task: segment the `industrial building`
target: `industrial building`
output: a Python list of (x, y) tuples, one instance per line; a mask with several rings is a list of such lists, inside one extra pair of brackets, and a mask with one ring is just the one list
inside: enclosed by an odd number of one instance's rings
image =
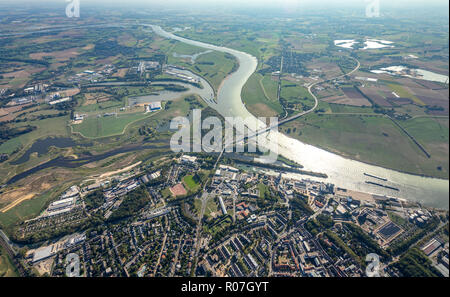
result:
[(162, 109), (162, 106), (160, 101), (156, 102), (152, 102), (147, 105), (146, 106), (146, 112), (152, 112), (157, 111)]
[(218, 197), (220, 206), (224, 216), (225, 215), (227, 214), (227, 213), (225, 205), (223, 200), (222, 197), (218, 196), (220, 197)]

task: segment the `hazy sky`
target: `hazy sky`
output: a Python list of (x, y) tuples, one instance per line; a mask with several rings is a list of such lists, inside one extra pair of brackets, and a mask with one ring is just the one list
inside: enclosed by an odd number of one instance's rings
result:
[[(243, 5), (278, 6), (313, 6), (317, 4), (324, 4), (336, 6), (341, 5), (355, 5), (359, 6), (374, 0), (78, 0), (82, 3), (102, 3), (107, 4), (116, 3), (131, 4), (129, 3), (150, 4), (172, 4), (170, 5), (182, 4), (186, 5), (193, 4), (202, 4), (209, 5), (207, 4), (234, 5)], [(421, 4), (426, 5), (435, 4), (448, 5), (448, 0), (380, 0), (380, 5), (396, 5), (405, 6)], [(67, 2), (70, 0), (0, 0), (0, 3), (18, 3), (29, 2), (38, 4), (44, 2)]]
[[(343, 8), (352, 8), (363, 11), (368, 3), (376, 0), (79, 0), (81, 7), (87, 7), (96, 4), (101, 4), (113, 8), (119, 5), (128, 8), (165, 8), (179, 10), (199, 11), (203, 10), (207, 11), (212, 9), (220, 11), (229, 10), (236, 11), (240, 9), (260, 11), (264, 10), (268, 11), (289, 13), (312, 12), (336, 10)], [(381, 15), (385, 14), (389, 11), (405, 9), (410, 11), (413, 10), (420, 12), (419, 6), (429, 8), (435, 10), (436, 6), (441, 15), (444, 11), (448, 11), (449, 0), (379, 0)], [(54, 3), (58, 6), (63, 6), (70, 0), (0, 0), (1, 5), (6, 4), (19, 5), (22, 3), (28, 3), (39, 4), (42, 8), (44, 3)]]

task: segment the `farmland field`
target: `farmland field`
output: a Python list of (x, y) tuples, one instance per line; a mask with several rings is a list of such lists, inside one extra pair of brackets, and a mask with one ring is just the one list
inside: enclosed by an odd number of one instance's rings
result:
[(449, 149), (449, 122), (448, 118), (418, 117), (405, 121), (402, 125), (419, 143), (425, 147), (427, 151), (431, 156), (431, 160), (440, 163), (440, 170), (443, 174), (443, 176), (448, 175), (449, 169), (448, 165), (449, 163), (448, 153)]
[[(288, 136), (296, 138), (306, 143), (317, 146), (349, 158), (393, 169), (411, 173), (448, 178), (448, 128), (448, 118), (436, 123), (427, 119), (414, 119), (401, 124), (421, 143), (427, 144), (429, 140), (433, 141), (425, 147), (430, 147), (432, 158), (428, 159), (412, 141), (397, 127), (387, 118), (379, 116), (335, 115), (321, 114), (323, 115), (312, 115), (295, 121), (281, 128)], [(432, 130), (424, 129), (425, 124)]]
[(347, 97), (348, 99), (344, 102), (349, 105), (360, 106), (371, 106), (370, 102), (359, 93), (359, 91), (354, 88), (342, 88), (342, 90)]
[(347, 105), (339, 104), (329, 103), (329, 107), (330, 106), (333, 113), (373, 113), (373, 109), (369, 107), (362, 107)]
[(212, 52), (205, 54), (198, 57), (194, 65), (193, 69), (208, 80), (211, 84), (216, 91), (222, 82), (225, 78), (232, 70), (235, 63), (236, 63), (234, 57), (218, 52)]
[(387, 85), (392, 89), (392, 91), (396, 93), (399, 97), (412, 99), (416, 104), (421, 105), (425, 105), (423, 101), (421, 100), (416, 96), (412, 94), (406, 90), (400, 85), (396, 84), (391, 84)]

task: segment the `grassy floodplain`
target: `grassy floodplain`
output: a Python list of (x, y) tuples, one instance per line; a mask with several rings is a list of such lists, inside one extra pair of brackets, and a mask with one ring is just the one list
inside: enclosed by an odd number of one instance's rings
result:
[(59, 117), (33, 121), (22, 122), (17, 126), (24, 126), (29, 125), (38, 127), (37, 129), (29, 133), (18, 136), (5, 142), (0, 145), (0, 153), (10, 153), (17, 149), (21, 147), (26, 147), (30, 146), (36, 140), (40, 138), (44, 138), (50, 136), (68, 136), (68, 128), (67, 123), (69, 119), (69, 116), (62, 116), (64, 117)]
[[(168, 63), (178, 65), (186, 68), (200, 75), (210, 83), (213, 89), (217, 91), (221, 83), (226, 77), (229, 74), (237, 67), (237, 62), (233, 56), (223, 53), (215, 51), (210, 52), (206, 52), (205, 49), (196, 47), (179, 42), (176, 42), (174, 46), (168, 49), (167, 55), (168, 57)], [(192, 63), (191, 58), (174, 57), (174, 53), (181, 55), (187, 55), (202, 54), (197, 57), (194, 64)]]
[(448, 148), (448, 119), (417, 118), (398, 123), (416, 138), (416, 140), (430, 150), (431, 158), (427, 158), (405, 133), (395, 126), (390, 119), (379, 115), (312, 114), (283, 126), (282, 131), (288, 135), (309, 144), (317, 146), (346, 157), (377, 165), (410, 173), (448, 178), (448, 156), (445, 152)]
[[(251, 111), (254, 115), (269, 117), (270, 116), (275, 116), (282, 113), (283, 111), (282, 107), (278, 101), (276, 101), (276, 97), (272, 99), (271, 97), (267, 98), (262, 87), (261, 80), (265, 79), (260, 73), (254, 73), (249, 79), (245, 85), (242, 91), (242, 97), (243, 101), (246, 105), (247, 109)], [(272, 84), (265, 83), (264, 88), (268, 94), (273, 94), (274, 92), (271, 88)]]
[(90, 138), (96, 138), (105, 137), (123, 134), (128, 125), (132, 123), (149, 117), (151, 113), (138, 112), (140, 113), (136, 113), (118, 114), (117, 116), (99, 117), (89, 117), (83, 121), (83, 123), (75, 125), (72, 125), (72, 131), (75, 133), (80, 133), (83, 137)]

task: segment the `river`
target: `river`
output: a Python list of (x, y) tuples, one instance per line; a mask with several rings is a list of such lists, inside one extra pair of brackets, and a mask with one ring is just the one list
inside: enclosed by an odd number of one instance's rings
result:
[[(268, 138), (274, 140), (272, 144), (277, 144), (278, 153), (291, 160), (303, 165), (305, 170), (328, 174), (327, 179), (308, 177), (307, 178), (335, 184), (336, 186), (352, 190), (407, 199), (420, 202), (429, 206), (449, 209), (449, 180), (431, 178), (408, 174), (380, 167), (349, 159), (291, 138), (279, 132), (270, 132)], [(253, 130), (265, 126), (262, 122), (257, 120), (246, 108), (241, 99), (242, 88), (249, 78), (255, 71), (258, 63), (257, 59), (249, 54), (235, 50), (188, 39), (170, 33), (155, 25), (145, 25), (152, 28), (155, 33), (163, 37), (172, 39), (195, 46), (211, 50), (228, 53), (234, 56), (239, 63), (239, 68), (225, 79), (218, 91), (217, 98), (217, 104), (212, 101), (206, 102), (225, 117), (242, 117)], [(397, 191), (369, 184), (365, 181), (378, 181), (363, 174), (366, 173), (388, 179), (384, 184), (399, 189)], [(297, 174), (286, 174), (294, 178), (306, 178)], [(258, 124), (257, 128), (254, 123)]]
[(84, 144), (75, 142), (73, 139), (64, 137), (46, 137), (48, 138), (38, 140), (34, 142), (32, 146), (18, 159), (9, 163), (12, 165), (19, 165), (24, 163), (29, 160), (32, 153), (36, 153), (40, 156), (47, 153), (49, 151), (50, 147), (54, 146), (58, 148), (63, 148), (72, 147), (77, 145), (84, 146), (92, 146), (92, 144)]
[(214, 104), (214, 91), (209, 83), (204, 79), (188, 70), (182, 69), (177, 69), (177, 72), (185, 74), (192, 77), (200, 82), (202, 88), (199, 88), (191, 84), (176, 81), (174, 82), (170, 81), (168, 82), (156, 81), (151, 84), (173, 84), (180, 85), (186, 88), (187, 90), (182, 92), (164, 91), (157, 92), (157, 94), (154, 94), (141, 96), (129, 97), (128, 104), (132, 106), (136, 104), (145, 103), (155, 102), (160, 101), (171, 101), (186, 95), (195, 93), (199, 95), (203, 100), (209, 104)]
[(120, 147), (116, 149), (95, 155), (85, 156), (76, 159), (65, 157), (60, 156), (25, 171), (21, 173), (16, 175), (6, 182), (7, 185), (12, 184), (46, 168), (58, 167), (71, 168), (77, 168), (90, 163), (100, 161), (115, 155), (137, 151), (147, 150), (148, 149), (155, 150), (151, 155), (158, 156), (166, 153), (163, 151), (161, 152), (157, 150), (167, 150), (170, 147), (168, 142), (163, 140), (161, 141), (154, 141), (139, 145), (129, 145)]

